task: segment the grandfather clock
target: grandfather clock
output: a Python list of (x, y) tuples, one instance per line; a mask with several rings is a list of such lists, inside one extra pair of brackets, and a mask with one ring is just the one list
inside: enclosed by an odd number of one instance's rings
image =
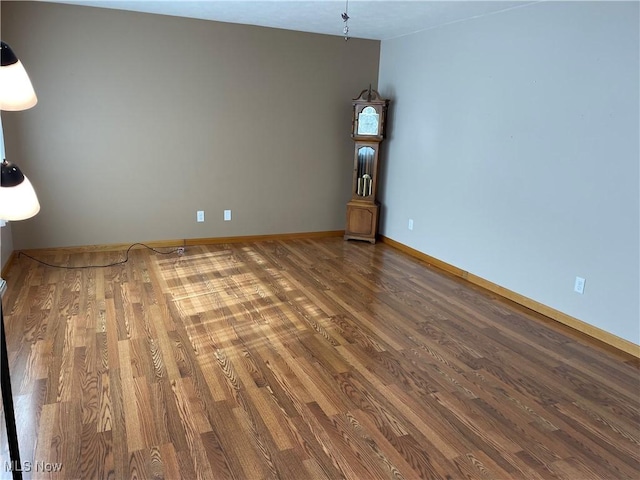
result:
[(361, 92), (359, 96), (353, 100), (352, 130), (351, 137), (355, 141), (355, 145), (351, 199), (347, 205), (347, 217), (345, 234), (344, 239), (364, 240), (375, 244), (378, 226), (379, 212), (379, 204), (376, 199), (378, 176), (379, 147), (385, 136), (385, 126), (386, 116), (389, 100), (381, 98), (378, 92), (370, 87)]

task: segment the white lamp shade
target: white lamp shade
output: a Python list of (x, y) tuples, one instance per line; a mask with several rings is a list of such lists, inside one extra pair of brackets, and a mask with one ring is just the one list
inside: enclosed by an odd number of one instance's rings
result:
[(34, 216), (40, 211), (40, 205), (34, 189), (27, 177), (25, 176), (22, 182), (16, 186), (0, 188), (0, 219), (11, 221), (24, 220)]
[(19, 111), (28, 109), (36, 105), (37, 98), (29, 77), (21, 62), (19, 60), (15, 63), (0, 67), (0, 110), (11, 111)]

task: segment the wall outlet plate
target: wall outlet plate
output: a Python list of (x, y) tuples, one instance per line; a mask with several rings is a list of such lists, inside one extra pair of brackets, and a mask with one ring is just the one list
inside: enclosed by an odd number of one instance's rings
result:
[(575, 280), (574, 287), (574, 291), (578, 293), (583, 294), (586, 280), (584, 278), (580, 277), (576, 277)]
[(223, 217), (225, 222), (226, 221), (231, 221), (231, 210), (224, 210)]
[(197, 211), (197, 222), (204, 222), (205, 220), (205, 215), (204, 211)]

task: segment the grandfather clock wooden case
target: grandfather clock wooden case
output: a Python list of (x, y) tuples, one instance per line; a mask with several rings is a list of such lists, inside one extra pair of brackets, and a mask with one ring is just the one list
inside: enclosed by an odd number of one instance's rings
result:
[(344, 240), (362, 240), (375, 243), (378, 228), (379, 210), (379, 204), (376, 200), (378, 177), (379, 152), (380, 144), (385, 136), (386, 116), (389, 100), (381, 98), (378, 92), (370, 87), (361, 92), (358, 98), (353, 100), (352, 132), (351, 136), (355, 143), (352, 189), (351, 198), (347, 205), (347, 216)]

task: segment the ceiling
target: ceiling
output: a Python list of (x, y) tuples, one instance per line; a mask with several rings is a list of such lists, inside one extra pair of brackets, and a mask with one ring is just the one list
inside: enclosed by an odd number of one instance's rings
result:
[[(347, 6), (346, 1), (324, 0), (292, 1), (288, 0), (262, 0), (256, 1), (234, 0), (180, 0), (176, 1), (164, 0), (149, 1), (145, 0), (42, 0), (64, 3), (143, 12), (261, 26), (316, 33), (342, 36), (344, 24), (341, 16)], [(452, 23), (535, 3), (539, 0), (518, 1), (498, 0), (493, 1), (473, 0), (449, 0), (443, 1), (423, 0), (399, 1), (381, 0), (348, 0), (349, 35), (354, 38), (385, 40)]]

